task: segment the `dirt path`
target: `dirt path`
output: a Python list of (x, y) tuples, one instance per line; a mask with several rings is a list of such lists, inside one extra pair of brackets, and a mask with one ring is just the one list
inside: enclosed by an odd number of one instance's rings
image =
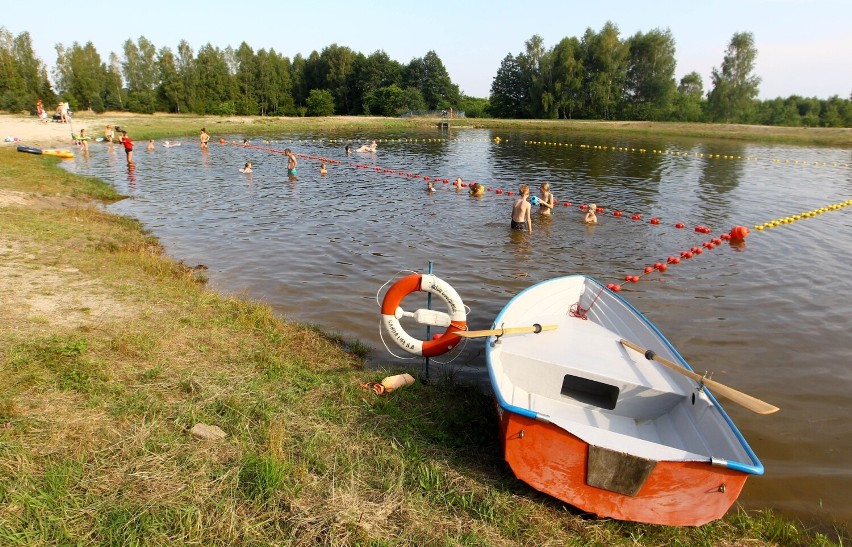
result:
[(3, 146), (17, 146), (22, 145), (43, 148), (72, 147), (71, 137), (72, 126), (76, 132), (85, 125), (71, 123), (67, 124), (52, 122), (42, 122), (34, 116), (6, 114), (0, 114), (0, 140)]

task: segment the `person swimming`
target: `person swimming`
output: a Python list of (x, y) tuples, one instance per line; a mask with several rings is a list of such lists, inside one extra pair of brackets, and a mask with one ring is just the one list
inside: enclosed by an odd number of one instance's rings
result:
[(371, 153), (376, 152), (377, 148), (377, 144), (375, 140), (373, 140), (370, 145), (363, 145), (357, 149), (356, 148), (356, 152), (363, 153)]
[(246, 162), (244, 166), (244, 168), (240, 169), (240, 172), (247, 174), (253, 173), (252, 172), (252, 166), (251, 162)]

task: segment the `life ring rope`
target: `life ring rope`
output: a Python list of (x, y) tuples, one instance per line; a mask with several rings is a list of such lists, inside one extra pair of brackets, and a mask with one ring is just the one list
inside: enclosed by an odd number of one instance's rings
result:
[[(414, 272), (396, 281), (387, 291), (380, 305), (382, 316), (380, 327), (380, 336), (385, 347), (395, 357), (402, 358), (391, 352), (384, 340), (384, 333), (390, 335), (395, 344), (415, 356), (434, 357), (445, 353), (458, 346), (462, 339), (456, 333), (467, 330), (466, 316), (469, 310), (464, 304), (456, 291), (448, 283), (433, 275)], [(419, 309), (413, 312), (406, 312), (401, 306), (403, 299), (412, 292), (426, 292), (441, 298), (447, 306), (449, 313), (425, 309)], [(444, 333), (431, 340), (421, 340), (408, 334), (401, 325), (399, 320), (404, 317), (414, 318), (418, 323), (433, 326), (446, 326)], [(380, 292), (397, 276), (395, 275), (377, 290), (376, 299), (378, 304)]]

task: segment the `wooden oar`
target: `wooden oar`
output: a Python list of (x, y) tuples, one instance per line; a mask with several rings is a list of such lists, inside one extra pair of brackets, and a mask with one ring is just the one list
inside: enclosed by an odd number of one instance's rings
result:
[(529, 333), (538, 333), (547, 330), (554, 330), (558, 328), (558, 324), (548, 325), (543, 325), (535, 324), (531, 326), (519, 327), (509, 327), (497, 329), (473, 331), (463, 331), (455, 333), (459, 336), (467, 338), (482, 337), (498, 335)]
[(736, 403), (754, 412), (761, 414), (770, 414), (778, 411), (779, 408), (770, 404), (698, 374), (685, 368), (682, 366), (660, 356), (651, 350), (639, 346), (627, 340), (621, 339), (621, 344), (643, 354), (647, 359), (656, 361), (672, 370), (701, 383), (716, 393), (723, 396)]

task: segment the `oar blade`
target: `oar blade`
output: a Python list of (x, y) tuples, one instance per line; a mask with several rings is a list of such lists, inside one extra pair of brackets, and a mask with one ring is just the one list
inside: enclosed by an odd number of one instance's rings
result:
[(758, 414), (770, 414), (781, 410), (775, 406), (716, 381), (704, 377), (654, 353), (636, 344), (625, 339), (621, 339), (620, 343), (625, 346), (636, 351), (676, 372), (701, 383), (716, 394), (723, 396), (735, 403), (740, 405)]

